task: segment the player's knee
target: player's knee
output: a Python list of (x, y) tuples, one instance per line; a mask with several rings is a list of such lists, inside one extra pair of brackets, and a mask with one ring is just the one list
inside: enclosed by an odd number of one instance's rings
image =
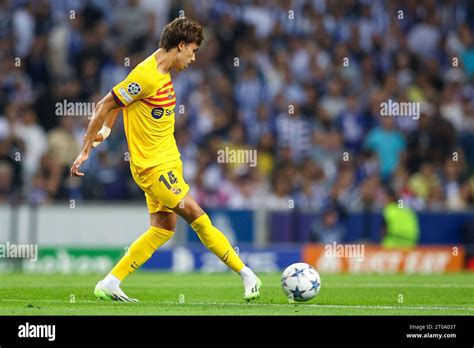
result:
[(188, 208), (187, 214), (190, 221), (193, 221), (205, 214), (205, 212), (204, 211), (196, 201), (192, 200), (188, 206), (189, 210)]
[(176, 221), (165, 220), (158, 223), (153, 223), (151, 224), (152, 226), (160, 228), (171, 231), (175, 231), (174, 230), (176, 226)]
[(187, 218), (186, 220), (190, 223), (194, 222), (195, 221), (202, 216), (206, 214), (205, 213), (204, 211), (200, 209), (201, 210), (193, 210), (188, 213)]
[(176, 216), (175, 214), (167, 213), (152, 213), (154, 214), (150, 214), (150, 225), (153, 226), (167, 230), (172, 231), (175, 229), (176, 225)]
[(202, 209), (198, 203), (191, 198), (186, 197), (182, 202), (176, 206), (173, 210), (174, 211), (182, 217), (189, 223), (191, 223), (197, 219), (201, 216), (205, 214), (204, 210)]
[(172, 231), (174, 231), (176, 224), (177, 223), (166, 222), (162, 222), (164, 223), (152, 223), (151, 226), (156, 227), (167, 230)]

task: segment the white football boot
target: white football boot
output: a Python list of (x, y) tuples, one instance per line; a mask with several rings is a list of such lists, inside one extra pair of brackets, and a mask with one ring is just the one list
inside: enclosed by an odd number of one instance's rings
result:
[(250, 281), (246, 280), (244, 282), (244, 290), (245, 288), (244, 295), (244, 300), (248, 301), (248, 302), (252, 300), (257, 299), (260, 297), (260, 289), (262, 285), (261, 281), (256, 275), (254, 281)]
[(113, 288), (109, 288), (103, 285), (102, 281), (99, 281), (96, 286), (94, 292), (94, 294), (97, 298), (110, 301), (110, 300), (114, 301), (129, 302), (140, 302), (136, 299), (134, 299), (127, 296), (120, 288), (120, 287)]

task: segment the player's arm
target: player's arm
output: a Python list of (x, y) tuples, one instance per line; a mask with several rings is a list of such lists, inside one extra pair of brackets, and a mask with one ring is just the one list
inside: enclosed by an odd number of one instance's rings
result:
[(117, 109), (113, 109), (108, 115), (104, 124), (106, 126), (111, 129), (113, 128), (119, 113), (120, 109), (121, 108), (115, 108)]
[[(94, 140), (92, 147), (95, 148), (109, 136), (118, 116), (120, 109), (113, 109), (107, 116), (105, 121), (102, 127), (97, 134)], [(82, 142), (85, 143), (86, 137), (85, 135)]]
[(78, 170), (81, 164), (88, 159), (89, 153), (99, 131), (106, 121), (106, 125), (113, 125), (117, 117), (118, 110), (129, 105), (138, 100), (145, 98), (153, 93), (153, 85), (152, 81), (148, 75), (140, 71), (134, 69), (126, 78), (112, 89), (97, 105), (88, 127), (87, 132), (83, 140), (84, 142), (81, 152), (71, 168), (71, 175), (80, 176), (85, 175)]
[(115, 110), (119, 110), (120, 107), (110, 92), (97, 104), (91, 119), (89, 123), (88, 128), (86, 134), (84, 138), (84, 143), (81, 151), (76, 159), (73, 164), (70, 171), (71, 176), (84, 176), (84, 173), (80, 172), (79, 168), (83, 162), (87, 160), (94, 141), (96, 136), (106, 120), (108, 115)]

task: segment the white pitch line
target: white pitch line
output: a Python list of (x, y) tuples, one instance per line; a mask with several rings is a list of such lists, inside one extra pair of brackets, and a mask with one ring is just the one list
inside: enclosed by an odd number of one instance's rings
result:
[[(407, 288), (474, 288), (474, 284), (411, 284), (389, 283), (366, 283), (362, 284), (342, 283), (333, 283), (335, 284), (327, 283), (325, 284), (323, 278), (323, 287), (328, 288), (402, 288), (400, 287)], [(186, 287), (191, 288), (235, 288), (236, 286), (232, 284), (225, 283), (221, 284), (215, 283), (214, 284), (200, 285), (186, 285)], [(146, 287), (168, 288), (177, 287), (173, 284), (151, 284)], [(264, 283), (264, 288), (277, 288), (282, 286), (279, 283), (269, 284)], [(131, 284), (128, 286), (138, 288), (141, 287)]]
[[(441, 284), (412, 284), (390, 283), (366, 283), (362, 284), (342, 283), (324, 283), (323, 279), (323, 287), (326, 288), (400, 288), (457, 288), (461, 289), (464, 288), (474, 288), (474, 284), (451, 284), (447, 283)], [(221, 284), (217, 283), (212, 284), (202, 285), (191, 284), (185, 285), (188, 288), (237, 288), (238, 286), (234, 284), (224, 283)], [(176, 284), (155, 284), (151, 283), (146, 285), (146, 287), (153, 288), (175, 288)], [(83, 284), (77, 285), (72, 284), (67, 286), (47, 285), (42, 285), (43, 288), (79, 288), (83, 287)], [(264, 288), (278, 288), (282, 286), (278, 283), (272, 284), (264, 283)], [(141, 288), (144, 286), (132, 284), (127, 285), (130, 288)], [(37, 285), (21, 285), (26, 288), (37, 288)], [(8, 289), (8, 286), (0, 286), (0, 289)]]
[[(235, 306), (244, 307), (252, 306), (257, 307), (261, 306), (272, 307), (290, 307), (301, 306), (315, 308), (330, 308), (375, 309), (405, 309), (428, 310), (461, 310), (474, 311), (474, 307), (442, 307), (420, 306), (385, 306), (377, 305), (373, 306), (367, 305), (331, 305), (325, 304), (303, 303), (286, 304), (278, 303), (244, 303), (222, 302), (188, 302), (182, 303), (170, 301), (152, 301), (152, 304), (174, 305), (179, 306), (191, 305), (194, 306)], [(101, 301), (97, 300), (94, 301), (90, 300), (81, 300), (71, 304), (69, 301), (57, 300), (32, 300), (10, 299), (1, 299), (2, 302), (29, 302), (33, 303), (37, 302), (48, 303), (70, 303), (72, 306), (77, 303), (92, 303), (101, 304)], [(115, 301), (110, 303), (116, 303)]]
[[(376, 306), (354, 305), (335, 305), (313, 304), (297, 304), (299, 303), (291, 304), (285, 304), (277, 303), (279, 304), (265, 303), (250, 303), (246, 304), (238, 303), (229, 303), (207, 302), (193, 302), (189, 303), (184, 303), (189, 305), (206, 306), (268, 306), (272, 307), (276, 306), (283, 307), (293, 307), (296, 305), (301, 305), (306, 307), (323, 308), (346, 308), (369, 309), (410, 309), (433, 310), (470, 310), (474, 311), (474, 307), (440, 307), (418, 306)], [(183, 305), (178, 303), (169, 301), (164, 301), (162, 302), (157, 302), (160, 304), (170, 304)]]
[(74, 302), (70, 302), (67, 300), (45, 300), (37, 299), (39, 300), (23, 299), (0, 299), (0, 301), (5, 302), (27, 302), (34, 303), (38, 302), (49, 303), (68, 303), (72, 304), (79, 303), (98, 303), (98, 299), (97, 301), (87, 300), (79, 300)]
[(340, 284), (327, 284), (326, 287), (333, 288), (357, 287), (360, 288), (379, 288), (377, 287), (384, 288), (386, 287), (395, 288), (399, 287), (414, 288), (418, 287), (423, 288), (439, 288), (437, 287), (446, 288), (474, 288), (474, 284), (415, 284), (411, 284), (389, 283), (372, 283), (360, 284), (342, 283)]

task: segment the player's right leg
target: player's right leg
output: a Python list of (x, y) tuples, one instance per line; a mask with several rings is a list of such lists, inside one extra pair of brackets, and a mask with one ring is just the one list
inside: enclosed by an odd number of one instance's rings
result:
[(131, 302), (137, 301), (130, 298), (120, 289), (120, 285), (125, 278), (145, 263), (158, 248), (169, 240), (173, 236), (176, 223), (176, 215), (159, 201), (151, 188), (152, 184), (159, 175), (154, 169), (145, 173), (139, 173), (132, 168), (132, 175), (136, 183), (145, 193), (146, 201), (150, 217), (150, 228), (131, 244), (126, 253), (105, 278), (97, 283), (94, 293), (96, 297), (108, 300)]
[(137, 300), (129, 297), (121, 290), (120, 285), (123, 280), (147, 261), (156, 250), (173, 236), (176, 223), (176, 215), (170, 211), (159, 211), (154, 213), (150, 213), (150, 228), (131, 244), (126, 253), (105, 278), (97, 283), (94, 293), (96, 297), (106, 300), (111, 300), (127, 302), (137, 302)]

